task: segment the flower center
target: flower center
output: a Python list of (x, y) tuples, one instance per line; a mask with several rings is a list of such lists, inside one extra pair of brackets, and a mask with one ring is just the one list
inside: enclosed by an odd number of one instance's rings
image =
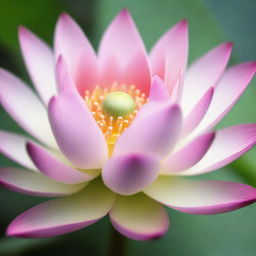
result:
[(135, 117), (138, 111), (147, 101), (146, 95), (143, 93), (133, 85), (129, 85), (113, 83), (112, 87), (106, 88), (102, 88), (97, 85), (93, 91), (86, 90), (85, 95), (85, 100), (95, 119), (106, 138), (108, 144), (110, 148), (113, 147), (116, 141), (121, 134), (129, 125)]

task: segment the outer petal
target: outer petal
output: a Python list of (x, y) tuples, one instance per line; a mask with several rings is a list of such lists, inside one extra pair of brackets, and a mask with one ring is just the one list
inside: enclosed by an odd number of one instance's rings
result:
[(28, 210), (16, 218), (9, 226), (7, 230), (7, 235), (21, 237), (41, 237), (56, 236), (77, 230), (85, 227), (97, 221), (108, 213), (112, 206), (115, 198), (114, 194), (101, 184), (93, 182), (88, 185), (83, 191), (75, 195), (59, 199), (49, 201), (36, 206)]
[[(99, 59), (102, 71), (105, 75), (104, 69), (106, 68), (106, 63), (113, 59), (117, 62), (119, 71), (121, 69), (121, 73), (119, 82), (139, 82), (136, 85), (137, 88), (148, 94), (150, 84), (149, 83), (150, 79), (149, 74), (146, 51), (143, 43), (135, 25), (132, 18), (127, 10), (122, 10), (119, 14), (109, 26), (106, 31), (103, 37), (99, 47)], [(110, 82), (114, 83), (118, 78), (118, 77), (114, 80)], [(140, 74), (138, 74), (138, 70), (141, 70)], [(103, 76), (100, 80), (104, 80)]]
[(137, 153), (142, 153), (151, 154), (155, 156), (163, 157), (169, 154), (176, 142), (178, 138), (180, 132), (182, 120), (180, 108), (176, 105), (165, 105), (159, 109), (143, 117), (138, 118), (134, 120), (132, 124), (122, 134), (116, 143), (114, 150), (114, 155), (118, 154)]
[(24, 59), (31, 78), (35, 86), (37, 91), (46, 105), (47, 105), (49, 100), (52, 96), (56, 94), (56, 85), (54, 69), (54, 58), (52, 50), (42, 41), (31, 32), (23, 27), (19, 27), (19, 39), (23, 56)]
[(230, 127), (217, 131), (215, 138), (211, 146), (208, 151), (200, 161), (196, 165), (189, 169), (178, 174), (182, 175), (195, 175), (204, 173), (212, 171), (222, 167), (230, 163), (243, 154), (255, 145), (256, 145), (256, 124), (243, 124), (239, 125)]
[(57, 142), (61, 150), (67, 157), (67, 158), (79, 168), (86, 169), (100, 169), (107, 156), (107, 145), (104, 136), (82, 98), (73, 90), (65, 90), (58, 96), (51, 99), (49, 106), (49, 119)]
[(28, 169), (37, 170), (37, 169), (29, 157), (26, 150), (26, 144), (27, 138), (17, 134), (6, 132), (8, 131), (1, 131), (0, 129), (0, 152), (5, 155), (5, 156), (22, 165), (28, 168)]
[(232, 67), (226, 71), (220, 81), (217, 85), (209, 108), (204, 118), (198, 127), (197, 132), (207, 129), (209, 129), (219, 122), (232, 107), (235, 104), (250, 82), (254, 75), (256, 70), (256, 62), (249, 62), (247, 63), (243, 63)]
[(191, 66), (188, 70), (185, 77), (183, 94), (182, 99), (182, 105), (187, 113), (203, 95), (210, 87), (215, 86), (219, 79), (226, 66), (229, 59), (232, 47), (232, 43), (228, 42), (218, 46), (206, 54), (194, 63)]
[(144, 191), (148, 196), (170, 207), (180, 211), (192, 214), (216, 214), (230, 211), (249, 205), (256, 201), (256, 189), (250, 186), (242, 184), (230, 182), (209, 180), (209, 181), (180, 179), (172, 177), (164, 177), (162, 176)]
[(172, 154), (166, 159), (162, 167), (164, 171), (161, 173), (167, 174), (171, 174), (175, 173), (180, 172), (189, 168), (196, 164), (199, 160), (201, 160), (211, 145), (213, 141), (215, 133), (208, 133), (200, 136), (195, 139), (183, 148)]
[(110, 212), (110, 218), (113, 225), (120, 233), (132, 239), (139, 240), (144, 240), (155, 239), (159, 238), (164, 235), (167, 231), (169, 226), (169, 219), (167, 214), (164, 208), (158, 203), (152, 200), (146, 196), (142, 194), (137, 194), (137, 195), (126, 197), (118, 197), (113, 207)]
[(29, 194), (38, 196), (51, 197), (68, 195), (76, 192), (82, 189), (86, 184), (71, 185), (59, 183), (48, 178), (38, 173), (23, 170), (14, 168), (0, 168), (0, 185), (20, 193)]
[(28, 143), (27, 146), (28, 153), (35, 164), (42, 173), (56, 181), (65, 183), (70, 184), (74, 184), (83, 182), (91, 180), (96, 176), (97, 172), (95, 172), (95, 175), (90, 175), (86, 173), (77, 170), (63, 163), (45, 149), (42, 147), (33, 143)]
[(64, 13), (60, 17), (56, 26), (55, 37), (54, 41), (56, 58), (62, 55), (67, 62), (69, 71), (71, 72), (71, 75), (80, 93), (83, 95), (86, 89), (92, 89), (96, 85), (97, 71), (97, 61), (96, 56), (92, 47), (80, 28), (70, 16)]
[(0, 99), (1, 103), (6, 110), (18, 123), (23, 129), (37, 138), (41, 141), (47, 144), (52, 146), (56, 146), (47, 117), (47, 113), (43, 105), (29, 87), (28, 87), (20, 80), (11, 74), (6, 71), (1, 69), (0, 72)]
[(163, 81), (156, 75), (155, 75), (151, 85), (149, 97), (149, 101), (158, 102), (164, 102), (168, 100), (169, 98), (169, 96), (167, 88)]
[(157, 178), (159, 171), (159, 161), (155, 158), (143, 155), (134, 155), (127, 155), (117, 156), (109, 159), (105, 164), (102, 171), (102, 177), (106, 186), (107, 186), (113, 191), (123, 195), (129, 195), (137, 193), (145, 187), (153, 182)]

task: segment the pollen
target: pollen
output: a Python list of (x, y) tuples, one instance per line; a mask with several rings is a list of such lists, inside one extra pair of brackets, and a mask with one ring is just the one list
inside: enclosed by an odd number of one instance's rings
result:
[[(136, 116), (139, 110), (148, 100), (145, 94), (138, 89), (137, 90), (135, 85), (129, 85), (113, 83), (111, 87), (107, 88), (103, 88), (98, 85), (95, 87), (93, 91), (85, 90), (85, 100), (90, 110), (98, 125), (102, 131), (105, 137), (110, 148), (112, 148), (119, 137), (122, 133), (131, 123)], [(115, 101), (112, 105), (115, 105), (115, 111), (106, 111), (106, 100), (110, 105), (112, 104), (108, 102), (112, 99)], [(121, 95), (122, 99), (127, 100), (127, 106), (129, 107), (124, 108), (124, 100), (120, 101), (119, 97), (118, 100), (116, 95)], [(130, 110), (121, 112), (123, 111), (118, 110), (118, 102), (120, 102), (120, 109)]]

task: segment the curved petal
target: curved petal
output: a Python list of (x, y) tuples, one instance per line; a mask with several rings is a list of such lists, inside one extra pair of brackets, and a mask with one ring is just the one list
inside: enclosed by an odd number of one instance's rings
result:
[(199, 126), (196, 131), (198, 132), (203, 130), (210, 129), (220, 121), (238, 100), (250, 82), (254, 75), (256, 70), (256, 62), (249, 62), (245, 63), (239, 64), (230, 68), (225, 72), (220, 81), (217, 85), (213, 96), (212, 101), (207, 112)]
[(49, 124), (46, 110), (43, 104), (39, 100), (29, 87), (25, 85), (22, 81), (8, 72), (0, 68), (0, 99), (1, 103), (5, 109), (20, 126), (29, 133), (37, 138), (44, 143), (51, 146), (56, 147), (56, 144)]
[(195, 104), (203, 95), (209, 88), (215, 86), (218, 81), (228, 62), (231, 53), (232, 47), (232, 43), (228, 42), (218, 46), (209, 52), (204, 55), (190, 66), (185, 76), (183, 92), (182, 99), (182, 106), (188, 113)]
[(7, 235), (11, 236), (24, 237), (28, 238), (29, 237), (35, 238), (44, 237), (55, 236), (71, 232), (85, 227), (97, 221), (108, 213), (112, 206), (115, 200), (115, 195), (99, 182), (92, 182), (83, 190), (79, 193), (65, 198), (53, 200), (40, 204), (28, 210), (12, 221), (7, 230)]
[[(114, 19), (105, 32), (100, 43), (99, 50), (99, 58), (101, 69), (106, 68), (106, 64), (109, 60), (114, 59), (116, 60), (119, 68), (117, 69), (121, 70), (121, 80), (127, 80), (129, 83), (133, 81), (139, 83), (135, 85), (143, 92), (148, 93), (149, 88), (150, 84), (147, 82), (150, 78), (148, 73), (149, 73), (146, 51), (142, 40), (132, 19), (132, 18), (127, 10), (122, 10), (116, 18)], [(142, 77), (138, 76), (138, 69), (143, 71)], [(103, 69), (101, 72), (106, 73)]]
[(239, 157), (251, 148), (256, 145), (256, 124), (243, 124), (230, 127), (217, 131), (215, 138), (211, 146), (207, 152), (201, 160), (196, 165), (189, 169), (182, 172), (178, 175), (196, 175), (212, 171), (222, 167), (228, 164), (234, 160)]
[(113, 153), (114, 155), (118, 154), (139, 153), (151, 154), (155, 156), (162, 157), (167, 156), (170, 152), (178, 139), (181, 127), (182, 119), (180, 108), (176, 105), (164, 105), (159, 109), (145, 116), (135, 119), (131, 125), (125, 130), (117, 141)]
[(192, 110), (185, 116), (183, 124), (182, 133), (181, 137), (184, 137), (191, 133), (199, 124), (200, 123), (207, 112), (207, 110), (208, 110), (213, 97), (214, 90), (211, 86), (202, 97), (196, 104)]
[(0, 168), (0, 185), (5, 187), (11, 190), (21, 193), (33, 195), (46, 197), (50, 197), (63, 196), (75, 193), (82, 189), (86, 184), (82, 184), (72, 185), (67, 184), (59, 183), (50, 179), (39, 173), (27, 171), (15, 168)]
[(149, 101), (158, 102), (164, 102), (168, 100), (169, 98), (169, 94), (167, 90), (167, 88), (163, 81), (156, 75), (154, 77), (150, 88)]
[(40, 39), (27, 29), (24, 27), (19, 27), (19, 39), (24, 60), (30, 76), (37, 91), (40, 96), (46, 105), (47, 105), (50, 98), (54, 95), (56, 95), (56, 87), (54, 62), (54, 58), (52, 50)]
[(108, 151), (105, 138), (88, 108), (83, 100), (76, 92), (77, 91), (67, 89), (61, 92), (58, 96), (51, 99), (48, 110), (50, 123), (57, 142), (61, 150), (71, 162), (81, 169), (97, 169), (102, 167), (103, 163), (107, 157)]
[(113, 157), (108, 160), (105, 164), (102, 171), (102, 177), (105, 184), (107, 186), (113, 191), (120, 194), (125, 195), (129, 195), (137, 193), (145, 187), (153, 182), (157, 178), (159, 171), (159, 163), (157, 159), (149, 156), (134, 154), (130, 155), (125, 155)]
[(74, 184), (83, 182), (91, 180), (98, 174), (95, 171), (95, 175), (90, 175), (84, 172), (79, 171), (65, 164), (59, 160), (45, 149), (42, 147), (33, 143), (28, 143), (27, 145), (27, 149), (30, 156), (33, 161), (40, 171), (45, 175), (51, 178), (56, 181), (69, 184)]
[(125, 197), (118, 197), (113, 207), (110, 212), (110, 219), (115, 229), (125, 236), (132, 239), (139, 240), (144, 240), (155, 239), (159, 238), (164, 235), (167, 231), (169, 226), (169, 219), (167, 214), (164, 208), (158, 203), (152, 200), (143, 194), (142, 193), (133, 196)]
[(61, 54), (67, 62), (68, 68), (75, 83), (81, 95), (84, 95), (85, 89), (93, 89), (97, 82), (96, 80), (97, 76), (97, 59), (93, 49), (89, 42), (80, 28), (70, 16), (65, 13), (63, 13), (60, 17), (57, 23), (55, 33), (54, 43), (55, 53), (55, 57), (58, 58)]
[(213, 133), (209, 133), (201, 135), (176, 152), (171, 154), (165, 161), (163, 164), (163, 169), (162, 173), (165, 174), (172, 174), (183, 171), (189, 168), (194, 165), (199, 161), (200, 161), (207, 151), (211, 145), (214, 139), (215, 134)]
[(5, 131), (0, 130), (0, 152), (5, 155), (5, 156), (29, 169), (36, 170), (38, 170), (37, 169), (31, 160), (27, 153), (26, 148), (26, 143), (29, 139), (23, 136)]
[(197, 180), (188, 180), (171, 177), (164, 177), (162, 176), (144, 191), (146, 194), (157, 201), (162, 203), (176, 210), (192, 214), (214, 214), (232, 211), (256, 202), (256, 189), (250, 186), (232, 182), (207, 180), (209, 181)]

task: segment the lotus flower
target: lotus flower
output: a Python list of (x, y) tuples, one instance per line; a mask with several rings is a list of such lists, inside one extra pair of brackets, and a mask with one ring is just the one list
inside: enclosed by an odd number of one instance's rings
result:
[(83, 228), (97, 221), (108, 214), (113, 225), (120, 233), (132, 239), (143, 240), (158, 238), (168, 230), (169, 219), (163, 205), (182, 212), (193, 214), (215, 214), (231, 211), (248, 205), (256, 201), (256, 189), (247, 185), (224, 181), (188, 179), (188, 176), (200, 175), (215, 170), (228, 164), (254, 146), (256, 141), (256, 124), (242, 124), (216, 131), (212, 131), (213, 126), (220, 121), (236, 102), (254, 75), (256, 63), (251, 62), (239, 64), (225, 70), (230, 56), (232, 46), (230, 42), (221, 44), (201, 57), (186, 70), (188, 50), (188, 28), (186, 20), (182, 20), (163, 35), (148, 55), (132, 19), (127, 10), (123, 10), (108, 27), (102, 38), (97, 56), (79, 26), (66, 14), (61, 15), (56, 26), (53, 52), (46, 44), (24, 27), (19, 27), (19, 39), (25, 63), (38, 95), (15, 76), (4, 70), (0, 70), (1, 103), (10, 116), (27, 132), (34, 138), (26, 137), (1, 130), (1, 153), (30, 170), (14, 168), (1, 168), (0, 173), (0, 181), (3, 186), (22, 193), (40, 196), (57, 198), (38, 205), (26, 211), (12, 221), (7, 230), (7, 235), (21, 237), (44, 237), (60, 235)]

